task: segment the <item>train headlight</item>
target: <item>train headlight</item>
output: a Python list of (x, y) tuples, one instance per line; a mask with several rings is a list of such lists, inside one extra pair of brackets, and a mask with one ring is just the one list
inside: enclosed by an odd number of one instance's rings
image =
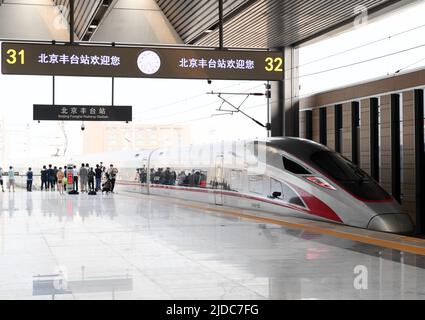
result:
[(310, 177), (306, 177), (306, 179), (323, 188), (330, 190), (336, 190), (336, 188), (332, 186), (332, 185), (322, 178), (318, 177), (308, 176)]

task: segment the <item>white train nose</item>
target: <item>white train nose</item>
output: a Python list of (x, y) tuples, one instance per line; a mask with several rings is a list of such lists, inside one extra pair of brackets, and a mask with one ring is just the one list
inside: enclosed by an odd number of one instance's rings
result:
[(396, 214), (384, 214), (378, 215), (372, 218), (369, 223), (367, 228), (373, 230), (385, 232), (395, 233), (402, 234), (411, 234), (415, 231), (415, 227), (409, 215), (401, 213)]

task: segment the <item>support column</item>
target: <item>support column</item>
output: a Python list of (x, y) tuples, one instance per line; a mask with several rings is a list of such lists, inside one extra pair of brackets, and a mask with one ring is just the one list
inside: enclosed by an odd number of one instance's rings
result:
[(271, 85), (270, 113), (271, 133), (271, 137), (280, 137), (284, 136), (283, 125), (284, 114), (282, 104), (284, 98), (283, 81), (274, 81), (270, 83)]
[(351, 103), (352, 113), (351, 125), (352, 133), (351, 132), (352, 138), (352, 160), (354, 164), (359, 165), (360, 163), (360, 147), (359, 142), (360, 134), (359, 129), (360, 131), (360, 109), (359, 102), (355, 101)]
[(415, 126), (415, 171), (416, 193), (416, 225), (418, 233), (423, 233), (425, 230), (425, 182), (425, 172), (424, 163), (425, 159), (424, 150), (424, 90), (414, 90)]
[(342, 105), (343, 131), (342, 138), (341, 153), (342, 155), (351, 160), (352, 160), (352, 112), (351, 103), (345, 103)]
[(69, 0), (69, 4), (70, 20), (70, 25), (69, 30), (70, 34), (70, 38), (69, 40), (70, 44), (74, 44), (74, 40), (75, 24), (75, 20), (74, 15), (75, 7), (74, 0)]
[(299, 137), (305, 139), (307, 134), (306, 120), (307, 118), (307, 111), (301, 111), (299, 115)]
[(272, 137), (287, 136), (299, 137), (299, 84), (298, 73), (299, 57), (298, 50), (291, 47), (282, 49), (284, 54), (284, 81), (276, 81), (271, 84), (271, 101), (270, 120), (272, 128), (271, 133)]
[(319, 114), (320, 112), (319, 108), (315, 108), (317, 109), (313, 109), (312, 114), (312, 140), (316, 142), (320, 143), (320, 118)]
[(389, 193), (391, 193), (392, 180), (391, 167), (391, 95), (381, 96), (380, 110), (381, 116), (381, 137), (380, 160), (381, 158), (380, 175), (381, 179), (380, 180), (381, 184), (385, 190)]
[(327, 110), (327, 145), (330, 149), (335, 150), (336, 141), (335, 138), (335, 107), (328, 107)]
[(304, 139), (313, 140), (313, 111), (311, 110), (307, 110), (300, 112), (300, 114), (299, 129), (300, 133), (299, 137)]
[(415, 148), (414, 107), (414, 91), (408, 91), (403, 93), (403, 156), (404, 160), (403, 173), (403, 195), (402, 202), (403, 210), (410, 215), (414, 223), (416, 223), (416, 197), (415, 174)]
[(391, 97), (391, 160), (392, 190), (392, 194), (395, 199), (401, 204), (401, 157), (400, 124), (400, 95), (396, 94), (392, 94)]
[(335, 115), (334, 119), (335, 135), (334, 140), (335, 138), (335, 151), (339, 153), (343, 152), (342, 151), (343, 127), (343, 122), (342, 105), (338, 104), (340, 105), (335, 105), (334, 110)]
[(378, 183), (380, 180), (379, 169), (380, 165), (379, 148), (379, 98), (370, 98), (370, 121), (369, 125), (370, 129), (370, 159), (371, 175)]
[(327, 145), (327, 108), (325, 107), (323, 107), (319, 109), (319, 140), (320, 144)]
[(360, 112), (361, 116), (360, 129), (360, 166), (366, 173), (371, 174), (370, 165), (370, 123), (370, 118), (369, 114), (370, 110), (370, 99), (361, 100), (361, 108)]

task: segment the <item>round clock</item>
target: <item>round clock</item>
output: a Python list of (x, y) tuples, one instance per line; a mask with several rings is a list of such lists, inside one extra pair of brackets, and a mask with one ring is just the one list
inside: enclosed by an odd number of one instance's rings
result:
[(161, 60), (159, 56), (156, 52), (150, 50), (146, 50), (146, 51), (141, 52), (137, 59), (137, 63), (139, 70), (145, 74), (150, 75), (151, 75), (156, 73), (160, 68), (161, 64)]

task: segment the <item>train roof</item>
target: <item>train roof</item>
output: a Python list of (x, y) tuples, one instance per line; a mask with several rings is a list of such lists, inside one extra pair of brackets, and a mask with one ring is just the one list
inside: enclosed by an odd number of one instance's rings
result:
[(300, 138), (287, 137), (285, 138), (274, 138), (266, 140), (267, 146), (273, 147), (288, 153), (295, 157), (304, 161), (309, 162), (312, 155), (319, 152), (328, 151), (332, 151), (327, 147), (325, 146), (313, 141)]

